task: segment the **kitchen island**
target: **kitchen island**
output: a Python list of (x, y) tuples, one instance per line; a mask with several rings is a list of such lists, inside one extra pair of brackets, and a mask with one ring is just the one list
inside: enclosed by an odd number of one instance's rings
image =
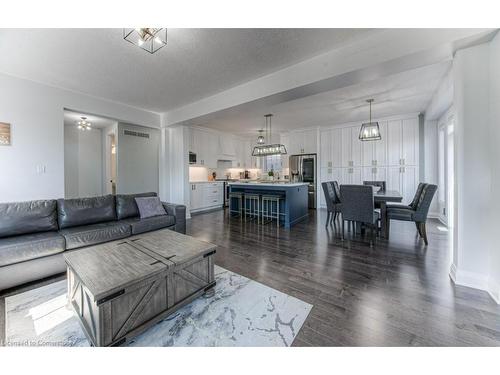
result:
[[(281, 200), (280, 209), (281, 217), (280, 222), (286, 229), (290, 229), (292, 226), (308, 217), (308, 183), (268, 182), (258, 182), (240, 183), (236, 182), (234, 183), (229, 183), (230, 191), (250, 194), (269, 195), (280, 195), (284, 198)], [(234, 199), (229, 202), (231, 211), (237, 211), (239, 207), (233, 206), (239, 203)]]

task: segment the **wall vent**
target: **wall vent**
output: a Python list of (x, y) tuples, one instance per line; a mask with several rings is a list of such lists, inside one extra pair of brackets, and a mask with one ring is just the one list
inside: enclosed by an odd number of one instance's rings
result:
[(124, 135), (126, 135), (138, 137), (145, 138), (149, 139), (150, 138), (150, 134), (148, 133), (137, 132), (135, 131), (124, 129)]

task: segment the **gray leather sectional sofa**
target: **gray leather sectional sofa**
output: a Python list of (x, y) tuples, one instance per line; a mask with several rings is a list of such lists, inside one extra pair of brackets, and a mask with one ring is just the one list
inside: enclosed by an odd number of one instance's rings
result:
[(144, 219), (140, 218), (135, 197), (156, 196), (156, 192), (128, 195), (111, 195), (89, 198), (32, 201), (0, 204), (0, 290), (6, 289), (64, 272), (66, 268), (62, 253), (66, 251), (75, 251), (84, 247), (114, 240), (149, 231), (165, 228), (169, 228), (181, 233), (186, 233), (186, 207), (182, 205), (163, 203), (167, 215), (151, 217)]

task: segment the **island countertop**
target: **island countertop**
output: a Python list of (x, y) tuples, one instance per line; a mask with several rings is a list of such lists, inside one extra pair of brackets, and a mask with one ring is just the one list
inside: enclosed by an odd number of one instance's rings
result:
[(254, 187), (258, 188), (259, 187), (278, 187), (282, 188), (291, 187), (297, 187), (301, 186), (308, 185), (308, 183), (301, 183), (279, 182), (250, 182), (246, 183), (236, 182), (230, 182), (229, 185), (233, 186)]

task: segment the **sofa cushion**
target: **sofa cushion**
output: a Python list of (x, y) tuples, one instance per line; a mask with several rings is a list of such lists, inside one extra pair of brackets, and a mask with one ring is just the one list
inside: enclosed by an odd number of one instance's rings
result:
[(58, 229), (57, 225), (56, 200), (40, 200), (33, 201), (10, 203), (0, 203), (0, 238), (3, 237), (15, 236), (23, 234), (53, 231)]
[(66, 228), (116, 220), (115, 203), (114, 195), (107, 195), (105, 196), (88, 198), (66, 199), (60, 199), (57, 201), (58, 211), (58, 216), (59, 228)]
[(65, 248), (65, 239), (57, 232), (44, 232), (10, 237), (0, 239), (0, 267), (51, 255), (63, 252)]
[(135, 199), (137, 197), (154, 197), (158, 195), (154, 192), (146, 192), (148, 193), (130, 194), (120, 194), (116, 195), (116, 211), (118, 220), (127, 219), (125, 218), (135, 217), (139, 216), (139, 211)]
[(66, 249), (73, 249), (82, 247), (120, 239), (127, 237), (131, 235), (131, 228), (128, 223), (120, 222), (108, 222), (104, 223), (101, 223), (83, 226), (74, 227), (63, 229), (58, 232), (66, 239)]
[(131, 227), (132, 233), (134, 235), (146, 232), (164, 228), (170, 227), (176, 224), (175, 217), (170, 215), (165, 215), (161, 216), (157, 216), (143, 219), (137, 218), (131, 218), (124, 221), (128, 223)]
[(159, 197), (139, 197), (135, 199), (138, 207), (141, 219), (143, 219), (158, 216), (163, 216), (167, 214), (161, 202)]

